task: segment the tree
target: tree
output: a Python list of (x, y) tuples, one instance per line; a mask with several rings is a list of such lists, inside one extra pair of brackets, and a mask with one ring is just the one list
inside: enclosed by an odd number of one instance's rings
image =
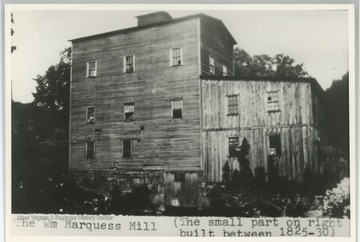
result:
[(33, 120), (33, 116), (36, 112), (37, 107), (31, 103), (25, 104), (18, 102), (12, 101), (12, 108), (11, 106), (12, 114), (12, 167), (13, 173), (23, 173), (23, 168), (29, 163), (28, 161), (32, 159), (33, 153), (33, 145), (36, 141), (35, 124)]
[(235, 76), (252, 77), (287, 77), (291, 78), (300, 77), (307, 77), (308, 73), (304, 69), (303, 64), (295, 64), (295, 60), (286, 55), (282, 54), (278, 54), (273, 57), (264, 54), (251, 56), (244, 50), (239, 48), (235, 48), (234, 52), (235, 72)]
[(32, 94), (34, 97), (34, 101), (38, 106), (42, 107), (47, 110), (56, 111), (62, 110), (68, 106), (69, 102), (69, 92), (70, 76), (71, 54), (71, 50), (72, 49), (68, 48), (61, 52), (60, 62), (58, 64), (50, 66), (46, 72), (43, 76), (39, 75), (34, 79), (37, 83), (36, 92)]
[(282, 54), (278, 54), (273, 58), (273, 62), (275, 66), (275, 71), (274, 76), (277, 77), (304, 77), (308, 76), (308, 74), (303, 68), (303, 64), (294, 64), (295, 60), (286, 55)]
[(43, 111), (44, 115), (38, 119), (46, 119), (46, 121), (50, 126), (48, 131), (51, 132), (42, 137), (44, 139), (67, 139), (68, 135), (69, 111), (70, 87), (70, 77), (71, 55), (71, 48), (67, 48), (60, 53), (61, 56), (58, 64), (50, 66), (43, 76), (39, 75), (34, 79), (37, 83), (36, 92), (33, 93), (35, 105), (39, 107)]
[(255, 65), (253, 69), (254, 69), (253, 75), (261, 77), (262, 76), (274, 76), (274, 70), (273, 72), (274, 65), (273, 60), (270, 56), (266, 55), (255, 55), (253, 58), (253, 62)]
[(328, 139), (330, 144), (337, 146), (341, 148), (348, 153), (349, 151), (349, 96), (348, 89), (349, 75), (347, 72), (341, 79), (333, 81), (331, 86), (325, 92), (324, 98), (325, 100), (324, 106), (325, 116), (325, 125), (328, 135)]
[(39, 176), (39, 169), (44, 168), (44, 161), (51, 170), (59, 171), (60, 166), (63, 170), (67, 167), (68, 157), (68, 131), (69, 109), (69, 95), (70, 91), (69, 87), (70, 79), (70, 47), (61, 52), (60, 62), (56, 65), (50, 67), (47, 71), (44, 76), (38, 75), (36, 79), (38, 85), (34, 94), (35, 101), (26, 104), (12, 101), (12, 174), (14, 178), (23, 180), (35, 173)]
[(235, 76), (251, 76), (252, 72), (253, 74), (253, 69), (254, 65), (252, 57), (244, 50), (243, 49), (235, 48), (234, 50)]

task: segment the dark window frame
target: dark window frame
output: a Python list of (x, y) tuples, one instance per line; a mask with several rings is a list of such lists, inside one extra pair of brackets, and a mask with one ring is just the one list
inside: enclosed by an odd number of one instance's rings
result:
[(215, 75), (215, 59), (211, 56), (209, 56), (209, 70), (210, 74)]
[(269, 137), (269, 143), (270, 155), (280, 156), (282, 155), (282, 151), (281, 146), (282, 146), (281, 139), (281, 135), (279, 134), (270, 134)]
[(272, 92), (267, 92), (267, 111), (270, 112), (276, 112), (280, 111), (280, 95), (279, 91), (270, 91)]
[(230, 136), (232, 137), (228, 137), (228, 146), (229, 152), (228, 150), (229, 156), (229, 158), (237, 158), (238, 149), (240, 144), (240, 140), (238, 136)]
[(175, 47), (170, 49), (170, 66), (178, 66), (183, 65), (183, 56), (182, 47)]
[(222, 70), (223, 74), (222, 72), (223, 76), (227, 76), (228, 75), (228, 71), (226, 66), (224, 65), (222, 66)]
[(135, 71), (135, 55), (128, 55), (124, 56), (124, 73), (131, 73)]
[(171, 100), (171, 114), (173, 119), (182, 119), (183, 117), (183, 99), (181, 98), (176, 98)]
[[(132, 122), (134, 121), (135, 107), (135, 102), (131, 102), (129, 103), (124, 103), (124, 122)], [(125, 107), (129, 107), (129, 109), (132, 109), (132, 113), (131, 111), (126, 111), (127, 108)]]
[[(94, 124), (95, 122), (95, 108), (94, 106), (90, 106), (86, 108), (86, 123), (90, 124)], [(89, 111), (92, 110), (91, 112)]]
[(235, 94), (237, 95), (227, 95), (227, 115), (231, 116), (232, 115), (238, 115), (239, 113), (239, 95)]
[(174, 182), (185, 182), (185, 173), (183, 172), (175, 172), (174, 175)]
[(95, 141), (86, 141), (85, 144), (85, 155), (86, 159), (94, 159), (95, 157)]
[(123, 158), (132, 158), (133, 153), (132, 152), (132, 140), (130, 139), (124, 139), (123, 142)]
[(92, 78), (97, 76), (97, 61), (93, 60), (95, 61), (89, 61), (87, 62), (86, 71), (86, 77), (88, 78)]

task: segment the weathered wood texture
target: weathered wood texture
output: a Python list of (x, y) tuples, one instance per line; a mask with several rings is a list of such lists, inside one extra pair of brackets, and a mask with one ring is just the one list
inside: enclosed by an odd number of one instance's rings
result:
[[(288, 177), (290, 179), (301, 181), (303, 178), (303, 171), (308, 163), (314, 172), (318, 170), (317, 159), (316, 153), (317, 149), (313, 142), (313, 138), (315, 130), (310, 126), (305, 127), (281, 128), (272, 128), (240, 129), (229, 131), (204, 131), (202, 137), (206, 141), (203, 153), (204, 165), (204, 172), (208, 181), (222, 181), (222, 168), (228, 158), (228, 137), (239, 137), (240, 144), (245, 137), (250, 145), (249, 161), (252, 170), (259, 167), (264, 167), (267, 171), (267, 164), (269, 152), (269, 135), (275, 134), (279, 134), (281, 138), (281, 146), (282, 154), (278, 160), (278, 167), (279, 175)], [(233, 164), (238, 170), (237, 160), (233, 159)]]
[[(243, 128), (252, 127), (288, 126), (291, 125), (304, 125), (312, 123), (312, 111), (311, 84), (306, 82), (264, 81), (229, 81), (223, 80), (202, 80), (203, 120), (203, 129)], [(227, 95), (238, 95), (239, 115), (227, 116)], [(267, 107), (267, 93), (277, 91), (279, 94), (279, 103), (280, 111), (268, 112)]]
[(233, 46), (236, 44), (231, 36), (221, 24), (219, 21), (208, 17), (201, 18), (200, 26), (201, 32), (200, 31), (201, 54), (201, 75), (211, 75), (209, 67), (210, 65), (209, 60), (209, 56), (213, 57), (215, 61), (215, 75), (221, 76), (223, 72), (222, 67), (224, 64), (227, 68), (228, 76), (232, 76), (234, 72), (233, 71)]
[[(226, 64), (229, 74), (232, 74), (232, 48), (234, 41), (229, 33), (219, 20), (200, 14), (166, 23), (137, 28), (73, 40), (73, 62), (72, 67), (70, 131), (70, 169), (111, 169), (116, 161), (118, 169), (201, 170), (200, 125), (200, 106), (199, 74), (204, 73), (199, 68), (208, 69), (208, 54), (215, 55), (217, 72), (222, 71), (222, 64)], [(171, 112), (171, 101), (175, 98), (183, 98), (183, 119), (172, 119)], [(170, 67), (170, 48), (182, 47), (182, 65)], [(123, 73), (124, 59), (127, 55), (135, 55), (135, 73)], [(134, 122), (124, 122), (124, 103), (134, 102)], [(90, 160), (85, 157), (85, 141), (95, 141), (95, 159)], [(97, 76), (92, 78), (86, 78), (86, 63), (90, 61), (97, 61)], [(122, 143), (124, 139), (132, 139), (132, 158), (123, 158), (123, 147)], [(86, 107), (95, 107), (95, 124), (86, 124)], [(94, 129), (101, 130), (97, 135)], [(140, 132), (143, 126), (144, 132)]]
[(165, 194), (164, 195), (165, 201), (165, 205), (172, 206), (179, 206), (192, 207), (197, 206), (197, 199), (199, 191), (199, 187), (198, 180), (199, 175), (198, 172), (183, 172), (184, 177), (184, 181), (176, 181), (174, 172), (165, 172), (164, 177)]
[[(171, 24), (160, 25), (124, 33), (90, 38), (73, 42), (73, 54), (71, 96), (71, 104), (70, 169), (111, 169), (116, 161), (119, 169), (133, 169), (138, 168), (151, 169), (184, 170), (198, 170), (200, 166), (200, 118), (198, 70), (198, 19), (189, 19)], [(172, 98), (183, 98), (183, 119), (171, 119), (171, 102)], [(181, 47), (183, 52), (183, 65), (170, 67), (169, 62), (169, 57), (170, 48)], [(123, 59), (124, 55), (135, 55), (135, 73), (123, 73)], [(135, 102), (134, 122), (124, 122), (124, 105), (128, 102)], [(86, 140), (94, 140), (96, 148), (95, 160), (89, 160), (85, 158), (85, 144)], [(97, 60), (97, 76), (93, 78), (86, 78), (86, 62)], [(123, 158), (122, 143), (123, 139), (132, 139), (132, 158)], [(95, 124), (86, 124), (86, 110), (88, 106), (95, 106)], [(101, 129), (100, 133), (96, 136), (94, 129)], [(141, 126), (145, 127), (144, 132), (140, 132)]]
[[(278, 134), (281, 139), (281, 149), (282, 153), (278, 160), (279, 174), (298, 181), (303, 180), (303, 171), (308, 163), (313, 172), (318, 172), (318, 151), (317, 138), (319, 134), (318, 128), (313, 125), (311, 83), (299, 81), (295, 82), (258, 80), (254, 81), (234, 80), (229, 81), (223, 80), (202, 80), (202, 138), (204, 142), (203, 148), (204, 174), (208, 181), (222, 181), (222, 168), (228, 157), (228, 137), (239, 137), (240, 144), (245, 137), (250, 145), (249, 159), (251, 168), (264, 167), (267, 171), (267, 158), (270, 153), (269, 142), (269, 135)], [(279, 95), (279, 111), (273, 112), (267, 112), (267, 92), (278, 91)], [(234, 95), (238, 95), (238, 115), (227, 116), (227, 95)]]

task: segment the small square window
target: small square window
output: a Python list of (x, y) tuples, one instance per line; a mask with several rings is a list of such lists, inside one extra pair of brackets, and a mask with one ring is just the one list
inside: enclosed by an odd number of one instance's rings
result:
[(170, 51), (170, 66), (182, 65), (182, 48), (178, 47), (179, 48), (172, 48)]
[(171, 101), (172, 117), (172, 118), (176, 119), (178, 118), (182, 118), (183, 116), (182, 111), (183, 113), (183, 100), (181, 99), (175, 99)]
[(228, 106), (228, 115), (238, 115), (239, 111), (238, 110), (238, 95), (230, 95), (232, 96), (227, 96), (228, 104), (227, 102)]
[(281, 155), (281, 139), (280, 135), (276, 135), (278, 134), (274, 135), (269, 135), (269, 141), (270, 155), (277, 155), (277, 156)]
[(270, 111), (280, 111), (279, 100), (279, 93), (278, 91), (276, 92), (268, 92), (267, 95), (267, 110)]
[(86, 148), (85, 146), (86, 150), (86, 154), (85, 154), (87, 159), (91, 159), (95, 158), (95, 142), (93, 141), (87, 141), (85, 144)]
[(132, 144), (131, 140), (123, 140), (123, 157), (126, 158), (131, 158), (132, 156)]
[(134, 121), (134, 109), (135, 103), (128, 103), (124, 104), (124, 121), (126, 122), (130, 122)]
[(88, 107), (86, 110), (86, 122), (89, 124), (94, 124), (95, 122), (95, 108), (93, 107)]
[(87, 77), (96, 77), (97, 73), (97, 62), (95, 61), (89, 61), (91, 62), (87, 62)]
[(215, 62), (214, 57), (213, 59), (210, 55), (209, 60), (209, 70), (212, 75), (215, 75)]
[(127, 55), (129, 56), (124, 56), (124, 73), (131, 73), (135, 71), (135, 55)]
[(228, 141), (229, 147), (229, 157), (232, 158), (236, 158), (237, 156), (237, 151), (239, 148), (239, 137), (229, 137)]

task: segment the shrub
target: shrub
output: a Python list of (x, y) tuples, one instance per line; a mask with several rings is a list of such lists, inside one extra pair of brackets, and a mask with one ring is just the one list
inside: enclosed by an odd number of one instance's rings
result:
[(229, 163), (230, 162), (226, 161), (222, 169), (223, 172), (222, 177), (222, 181), (226, 183), (228, 183), (230, 180), (230, 176), (231, 176), (230, 172), (230, 168)]
[(240, 148), (240, 152), (238, 152), (238, 156), (237, 158), (240, 166), (239, 177), (239, 185), (247, 188), (252, 187), (254, 179), (254, 176), (250, 168), (250, 163), (248, 159), (249, 149), (250, 151), (250, 146), (246, 138), (245, 137), (242, 141), (241, 147)]
[(266, 181), (266, 177), (265, 168), (263, 167), (258, 167), (254, 169), (255, 177), (255, 184), (257, 188), (263, 189), (265, 186)]
[(221, 190), (222, 189), (217, 186), (214, 186), (210, 191), (208, 194), (209, 200), (210, 200), (210, 204), (214, 211), (219, 211), (217, 212), (225, 211), (227, 206), (227, 193)]
[(323, 208), (323, 214), (324, 216), (328, 216), (334, 218), (350, 218), (350, 199), (349, 195), (344, 192), (340, 190), (341, 191), (337, 193), (331, 190), (327, 190), (325, 194), (325, 196), (323, 200), (324, 205)]
[(277, 167), (277, 163), (274, 155), (269, 155), (268, 158), (267, 167), (268, 165), (268, 175), (269, 183), (271, 183), (273, 184), (277, 182), (279, 176)]

